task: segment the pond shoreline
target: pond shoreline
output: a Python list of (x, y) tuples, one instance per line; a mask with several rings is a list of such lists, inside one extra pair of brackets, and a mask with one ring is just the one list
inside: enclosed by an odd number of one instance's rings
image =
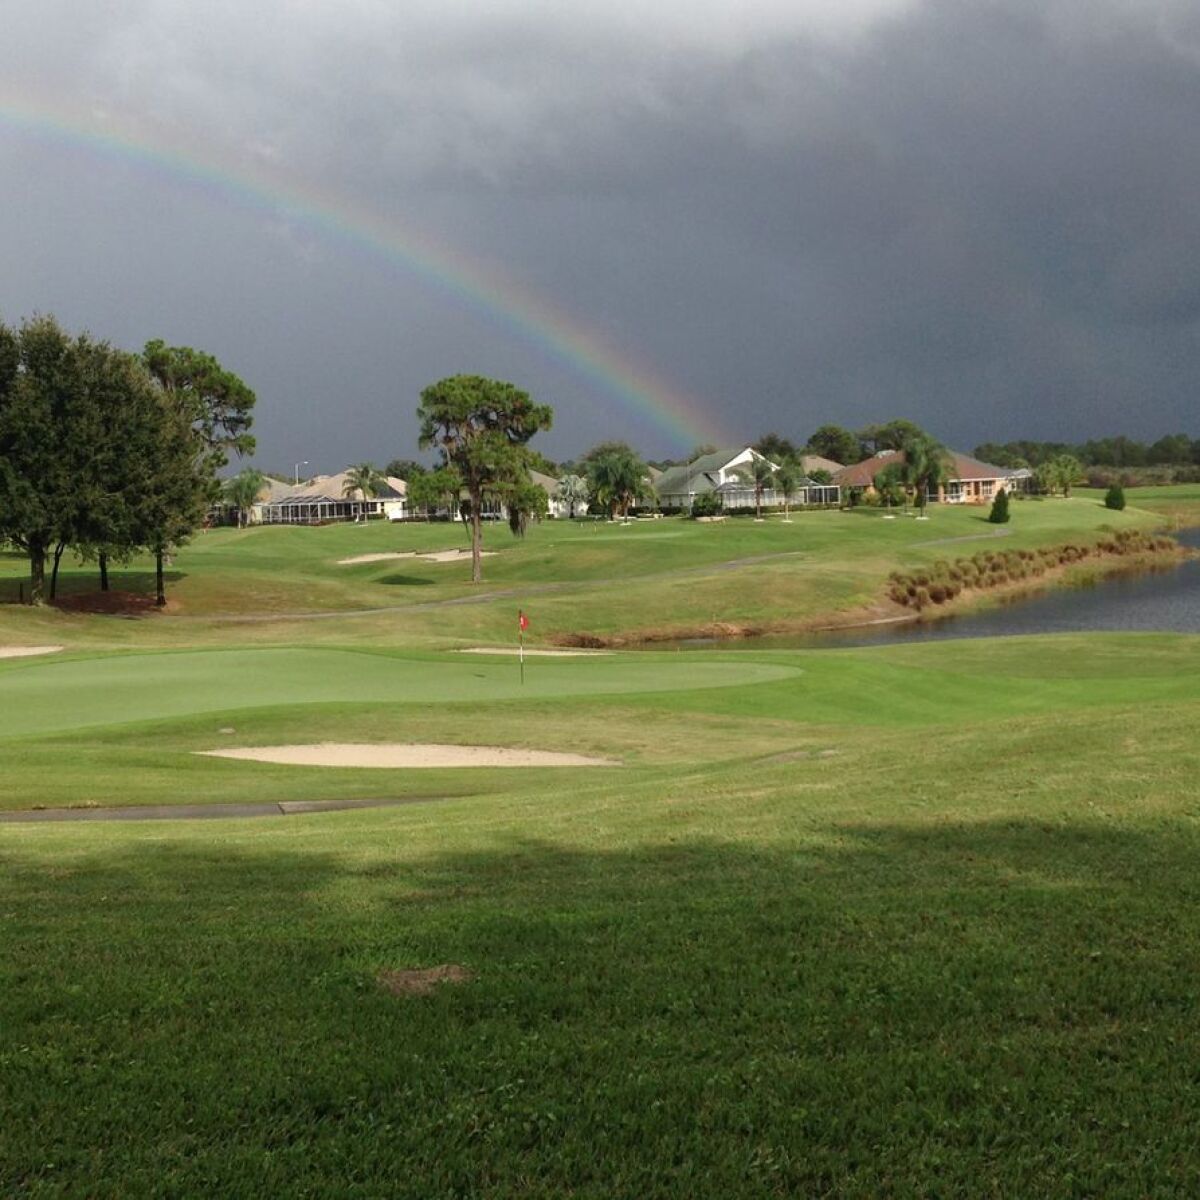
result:
[[(641, 630), (615, 634), (568, 633), (554, 634), (549, 640), (557, 646), (598, 649), (649, 649), (666, 644), (693, 643), (738, 643), (780, 637), (814, 637), (877, 630), (889, 627), (917, 628), (950, 625), (957, 619), (1058, 592), (1089, 587), (1103, 581), (1171, 572), (1200, 556), (1200, 551), (1176, 540), (1170, 549), (1145, 550), (1134, 554), (1108, 553), (1089, 546), (1086, 558), (1050, 568), (1038, 577), (1017, 580), (989, 588), (968, 588), (940, 604), (917, 612), (884, 596), (875, 602), (855, 609), (800, 618), (748, 623), (718, 621), (683, 627)], [(1161, 530), (1156, 536), (1173, 537), (1183, 529)]]

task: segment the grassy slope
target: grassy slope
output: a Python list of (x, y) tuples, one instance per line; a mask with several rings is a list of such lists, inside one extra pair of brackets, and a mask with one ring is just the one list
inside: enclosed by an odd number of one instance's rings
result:
[[(522, 604), (534, 612), (533, 638), (544, 638), (555, 632), (672, 628), (709, 622), (795, 620), (859, 608), (879, 599), (888, 571), (1002, 545), (1011, 548), (1096, 538), (1102, 528), (1152, 527), (1163, 518), (1131, 505), (1124, 513), (1109, 513), (1092, 497), (1014, 504), (1014, 518), (997, 544), (981, 510), (949, 506), (931, 508), (930, 521), (882, 520), (877, 511), (799, 513), (793, 522), (740, 520), (704, 525), (680, 519), (619, 525), (546, 522), (517, 542), (502, 528), (488, 529), (485, 588), (471, 588), (468, 564), (404, 559), (345, 567), (337, 559), (368, 553), (438, 549), (467, 544), (459, 526), (423, 524), (217, 530), (200, 536), (178, 554), (169, 591), (185, 620), (157, 617), (136, 623), (52, 612), (34, 615), (0, 604), (0, 642), (50, 640), (80, 645), (214, 644), (231, 640), (230, 626), (217, 615), (280, 617), (288, 613), (383, 609), (344, 626), (340, 621), (260, 621), (233, 634), (239, 642), (399, 638), (412, 645), (511, 638), (514, 609)], [(25, 565), (17, 556), (0, 557), (0, 594), (13, 594)], [(152, 585), (146, 563), (114, 575), (114, 586), (143, 592)], [(64, 575), (64, 592), (94, 590), (93, 573), (73, 569)]]
[[(619, 772), (484, 773), (473, 795), (405, 809), (252, 822), (3, 828), (0, 880), (0, 1191), (43, 1195), (229, 1194), (710, 1196), (823, 1194), (1192, 1195), (1200, 1184), (1193, 1034), (1197, 1003), (1196, 722), (1200, 712), (1196, 638), (1117, 636), (779, 656), (805, 672), (741, 687), (502, 704), (488, 732), (498, 739), (594, 747), (630, 742), (631, 767)], [(100, 743), (136, 777), (143, 761), (162, 769), (203, 731), (189, 722), (133, 728)], [(460, 962), (478, 977), (429, 997), (393, 998), (374, 983), (379, 970)], [(488, 711), (463, 704), (424, 705), (404, 728), (444, 737)], [(362, 707), (319, 712), (366, 737), (388, 736), (385, 714)], [(266, 713), (263, 738), (312, 727), (313, 713)], [(32, 741), (48, 778), (74, 744), (57, 735)]]

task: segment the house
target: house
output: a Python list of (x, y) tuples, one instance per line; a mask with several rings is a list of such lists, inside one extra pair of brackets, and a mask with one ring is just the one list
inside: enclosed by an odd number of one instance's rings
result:
[[(954, 451), (948, 451), (951, 462), (948, 483), (928, 495), (928, 501), (935, 502), (989, 504), (999, 488), (1003, 487), (1010, 491), (1026, 489), (1028, 473), (985, 463)], [(875, 477), (886, 468), (905, 461), (904, 451), (883, 451), (860, 463), (844, 467), (833, 475), (834, 483), (850, 494), (875, 494)]]
[(558, 496), (559, 480), (542, 472), (531, 469), (529, 473), (531, 482), (546, 492), (548, 499), (548, 514), (554, 518), (565, 518), (569, 516), (569, 505)]
[(360, 491), (345, 495), (348, 470), (332, 475), (319, 475), (308, 481), (291, 487), (280, 495), (271, 496), (256, 506), (259, 522), (266, 524), (315, 524), (381, 516), (393, 521), (405, 519), (408, 515), (406, 482), (394, 477), (386, 477), (386, 484), (379, 496), (363, 498)]
[[(773, 470), (779, 468), (751, 447), (720, 450), (665, 471), (656, 484), (660, 502), (664, 508), (690, 509), (699, 495), (714, 494), (722, 507), (732, 509), (756, 507), (753, 472), (755, 460), (768, 462)], [(837, 504), (841, 492), (835, 484), (816, 484), (805, 476), (800, 481), (790, 502), (799, 506), (808, 505)], [(761, 502), (764, 507), (783, 507), (785, 497), (774, 488), (769, 486), (762, 493)], [(831, 461), (810, 456), (817, 464)]]

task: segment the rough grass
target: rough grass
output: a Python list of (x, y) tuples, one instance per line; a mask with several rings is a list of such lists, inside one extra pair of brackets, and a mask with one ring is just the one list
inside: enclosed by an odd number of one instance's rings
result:
[[(517, 606), (532, 612), (535, 642), (570, 633), (663, 632), (713, 623), (768, 624), (856, 612), (885, 600), (887, 574), (992, 547), (1012, 549), (1099, 539), (1114, 530), (1152, 528), (1164, 519), (1131, 503), (1123, 513), (1112, 513), (1091, 497), (1013, 503), (1013, 520), (998, 540), (982, 509), (932, 505), (928, 522), (905, 517), (885, 522), (877, 510), (800, 512), (789, 526), (778, 520), (700, 524), (680, 518), (623, 525), (548, 520), (517, 541), (503, 527), (488, 527), (485, 544), (497, 553), (486, 561), (483, 588), (469, 584), (469, 564), (398, 560), (341, 567), (336, 560), (358, 554), (466, 546), (465, 535), (457, 524), (419, 524), (210, 530), (179, 551), (173, 564), (172, 613), (128, 621), (54, 611), (31, 616), (10, 604), (0, 604), (0, 641), (36, 638), (79, 645), (216, 644), (239, 642), (403, 639), (408, 645), (512, 641)], [(147, 563), (112, 571), (113, 587), (139, 592), (153, 587)], [(0, 597), (14, 597), (26, 564), (14, 554), (0, 559)], [(76, 594), (97, 588), (93, 569), (64, 569), (63, 591)], [(342, 618), (350, 611), (361, 613), (349, 624)]]
[[(514, 662), (411, 650), (412, 645), (509, 637), (519, 589), (539, 586), (534, 628), (690, 618), (713, 602), (754, 612), (858, 601), (888, 574), (959, 554), (917, 541), (972, 534), (974, 513), (945, 509), (927, 524), (820, 513), (786, 525), (605, 527), (552, 554), (544, 527), (493, 560), (514, 591), (493, 601), (316, 620), (232, 623), (211, 616), (222, 604), (347, 605), (410, 586), (365, 575), (345, 586), (325, 560), (385, 548), (386, 529), (262, 531), (180, 555), (182, 618), (133, 621), (0, 610), (0, 641), (68, 642), (69, 656), (0, 662), (0, 803), (7, 805), (437, 795), (410, 807), (245, 821), (0, 826), (0, 1196), (156, 1196), (1194, 1196), (1200, 1188), (1200, 1079), (1192, 1049), (1198, 1008), (1200, 639), (1173, 635), (1097, 635), (799, 652), (761, 651), (537, 661), (522, 691)], [(197, 758), (195, 748), (317, 739), (483, 741), (624, 757), (621, 771), (329, 771)], [(1014, 504), (1014, 546), (1102, 536), (1095, 503)], [(453, 580), (410, 589), (461, 600), (470, 586)], [(780, 551), (794, 556), (730, 567), (735, 558)], [(1163, 519), (1129, 509), (1125, 528)]]
[[(1194, 1195), (1200, 1184), (1194, 1033), (1198, 988), (1196, 684), (1180, 693), (1170, 658), (1196, 654), (1190, 639), (1126, 637), (1072, 645), (906, 647), (859, 662), (847, 689), (879, 722), (811, 723), (834, 687), (805, 702), (799, 682), (584, 702), (558, 728), (645, 719), (677, 750), (690, 728), (697, 760), (600, 779), (592, 774), (417, 807), (260, 822), (4, 828), (0, 890), (0, 1192), (18, 1195), (660, 1196), (803, 1195)], [(742, 753), (714, 762), (704, 753), (714, 716), (747, 731), (757, 723), (751, 696), (774, 715)], [(394, 994), (379, 980), (451, 964), (462, 973), (424, 995)], [(950, 691), (904, 685), (931, 649)], [(1007, 680), (1007, 715), (990, 715), (981, 682)], [(554, 705), (542, 702), (510, 717), (550, 722)], [(1139, 702), (1115, 704), (1114, 687), (1128, 678)], [(1037, 711), (1014, 716), (1021, 689)]]

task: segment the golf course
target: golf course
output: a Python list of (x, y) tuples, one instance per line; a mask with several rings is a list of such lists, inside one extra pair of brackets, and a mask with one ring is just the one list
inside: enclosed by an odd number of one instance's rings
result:
[[(22, 1196), (1190, 1196), (1200, 1190), (1200, 1077), (1191, 1045), (1200, 1004), (1200, 808), (1200, 638), (1182, 633), (1075, 634), (854, 648), (757, 646), (751, 637), (681, 650), (654, 648), (657, 639), (909, 620), (915, 614), (888, 600), (888, 577), (979, 552), (1093, 544), (1200, 522), (1200, 490), (1176, 487), (1135, 491), (1119, 513), (1092, 494), (1018, 502), (1002, 531), (969, 506), (931, 505), (927, 520), (870, 510), (797, 512), (792, 520), (542, 521), (520, 539), (488, 526), (483, 584), (471, 585), (462, 525), (419, 522), (209, 529), (172, 555), (166, 611), (152, 612), (153, 563), (115, 564), (102, 606), (92, 565), (63, 560), (57, 606), (18, 605), (26, 560), (0, 552), (0, 1195)], [(1056, 569), (1038, 587), (1080, 585), (1113, 565), (1094, 557)], [(530, 616), (526, 649), (557, 652), (516, 656), (518, 609)], [(959, 597), (958, 610), (998, 602), (983, 592)], [(104, 809), (149, 819), (85, 819)]]

